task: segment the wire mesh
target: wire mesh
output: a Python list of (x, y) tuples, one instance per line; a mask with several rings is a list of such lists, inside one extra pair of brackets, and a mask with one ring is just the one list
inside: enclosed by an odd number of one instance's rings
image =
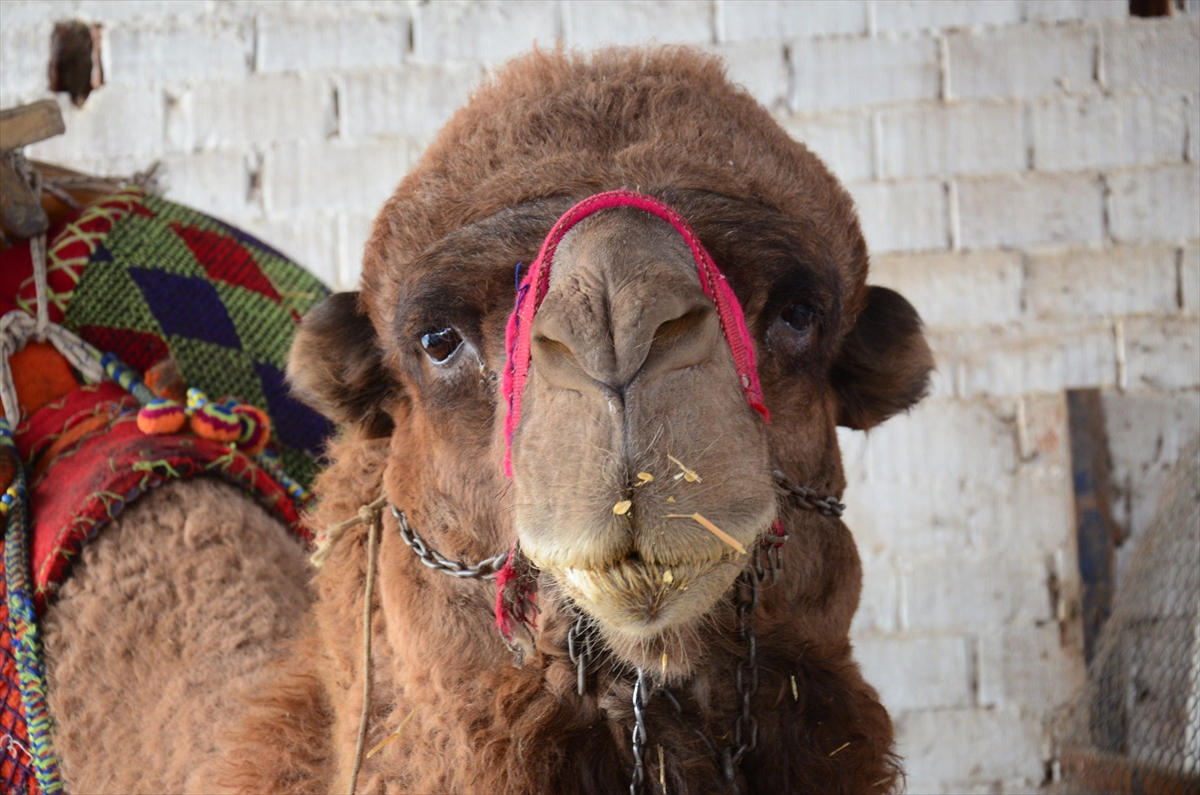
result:
[(1153, 793), (1200, 793), (1200, 438), (1196, 438), (1184, 449), (1165, 486), (1156, 516), (1144, 532), (1132, 556), (1123, 583), (1089, 669), (1088, 683), (1074, 708), (1062, 746), (1063, 779), (1069, 792)]

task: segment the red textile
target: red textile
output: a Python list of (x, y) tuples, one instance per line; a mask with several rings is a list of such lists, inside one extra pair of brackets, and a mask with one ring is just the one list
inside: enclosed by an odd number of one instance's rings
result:
[[(302, 525), (295, 505), (284, 488), (250, 458), (235, 448), (189, 435), (144, 435), (136, 425), (138, 403), (116, 384), (105, 382), (78, 388), (60, 400), (43, 407), (18, 428), (14, 436), (22, 459), (40, 472), (30, 485), (32, 518), (31, 563), (36, 588), (35, 605), (40, 614), (64, 580), (85, 543), (130, 502), (147, 491), (169, 481), (203, 475), (215, 476), (246, 489), (306, 542), (312, 537)], [(55, 443), (74, 435), (72, 431), (85, 431), (65, 445)]]

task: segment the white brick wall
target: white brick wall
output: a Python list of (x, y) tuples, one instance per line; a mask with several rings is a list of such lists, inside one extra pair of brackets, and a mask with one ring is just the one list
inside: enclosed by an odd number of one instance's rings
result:
[(921, 312), (939, 364), (929, 401), (868, 434), (840, 431), (848, 476), (847, 519), (860, 545), (866, 579), (852, 633), (862, 665), (893, 712), (912, 792), (1029, 792), (1053, 769), (1052, 722), (1083, 679), (1066, 407), (1064, 388), (1103, 387), (1114, 466), (1115, 513), (1129, 539), (1117, 554), (1121, 567), (1151, 515), (1163, 474), (1200, 422), (1200, 8), (1169, 19), (1131, 19), (1127, 0), (846, 0), (828, 3), (751, 0), (572, 2), (565, 0), (350, 0), (334, 3), (155, 0), (145, 2), (0, 0), (0, 107), (45, 97), (48, 42), (54, 21), (75, 17), (104, 24), (106, 84), (79, 110), (64, 102), (67, 135), (30, 148), (30, 155), (102, 173), (128, 173), (162, 159), (170, 196), (227, 219), (288, 252), (334, 286), (352, 288), (376, 208), (471, 89), (507, 57), (529, 49), (648, 42), (695, 44), (726, 59), (730, 74), (845, 181), (858, 205), (872, 254), (872, 281), (903, 291)]

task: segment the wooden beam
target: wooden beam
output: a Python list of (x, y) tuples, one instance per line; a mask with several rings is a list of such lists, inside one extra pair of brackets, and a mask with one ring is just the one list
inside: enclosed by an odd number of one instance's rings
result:
[(60, 108), (54, 100), (43, 100), (38, 102), (0, 111), (0, 150), (11, 150), (64, 133), (65, 127)]
[(1090, 662), (1094, 655), (1100, 634), (1112, 610), (1115, 580), (1115, 550), (1120, 531), (1112, 516), (1110, 489), (1110, 457), (1102, 398), (1099, 389), (1067, 390), (1067, 401), (1076, 522), (1077, 553), (1082, 583), (1082, 611), (1085, 659)]
[(49, 220), (41, 205), (40, 197), (35, 197), (23, 180), (12, 168), (7, 161), (0, 160), (0, 224), (5, 234), (20, 239), (27, 239), (47, 231), (49, 227)]

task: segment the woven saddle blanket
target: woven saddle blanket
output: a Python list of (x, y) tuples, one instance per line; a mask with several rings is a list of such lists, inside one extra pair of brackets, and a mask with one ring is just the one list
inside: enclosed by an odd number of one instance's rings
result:
[[(24, 419), (14, 431), (17, 461), (0, 460), (0, 478), (11, 482), (11, 466), (24, 469), (29, 497), (27, 537), (16, 538), (11, 520), (0, 545), (0, 791), (52, 793), (61, 789), (50, 744), (52, 728), (46, 719), (28, 715), (29, 689), (38, 685), (21, 653), (24, 628), (17, 616), (43, 614), (87, 542), (131, 502), (149, 490), (173, 480), (208, 475), (242, 487), (304, 540), (311, 540), (300, 519), (331, 423), (290, 396), (284, 378), (287, 354), (300, 317), (329, 293), (317, 279), (276, 251), (231, 226), (133, 187), (92, 204), (51, 234), (47, 255), (50, 318), (127, 365), (133, 379), (169, 357), (187, 385), (215, 398), (230, 396), (268, 416), (271, 435), (265, 451), (256, 454), (185, 431), (151, 436), (138, 428), (139, 401), (117, 382), (79, 383), (49, 348), (27, 350), (11, 359)], [(0, 314), (15, 309), (36, 313), (36, 295), (28, 244), (0, 252)], [(24, 544), (30, 571), (12, 571), (8, 545)], [(21, 376), (15, 359), (28, 353)], [(27, 593), (28, 606), (12, 602)]]

